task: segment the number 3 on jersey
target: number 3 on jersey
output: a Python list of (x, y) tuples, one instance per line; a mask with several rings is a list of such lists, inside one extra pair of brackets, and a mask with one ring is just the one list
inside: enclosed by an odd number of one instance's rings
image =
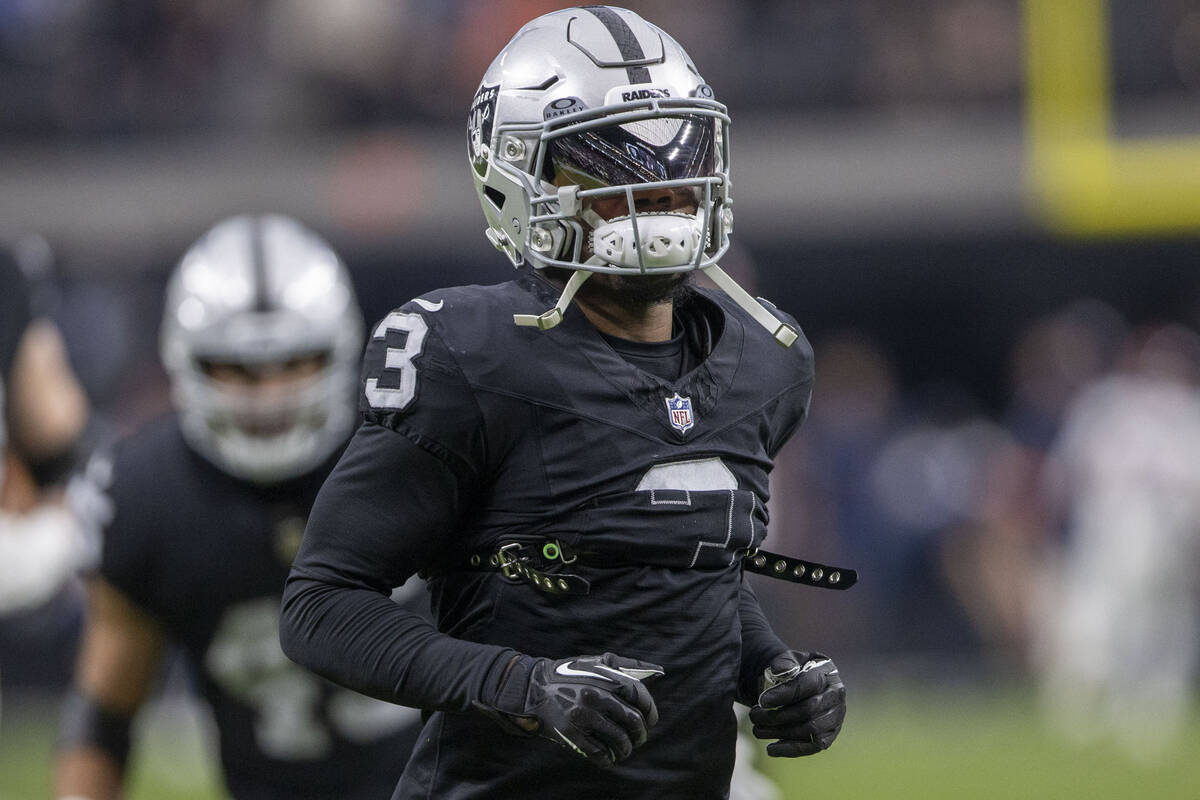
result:
[(391, 376), (387, 382), (395, 385), (397, 372), (399, 388), (379, 387), (380, 376), (369, 377), (365, 383), (365, 395), (371, 406), (378, 409), (403, 410), (415, 397), (417, 376), (413, 359), (421, 354), (424, 340), (428, 330), (427, 324), (420, 314), (394, 311), (379, 323), (372, 336), (374, 340), (385, 341), (389, 332), (401, 332), (407, 334), (401, 347), (390, 346), (386, 348), (383, 376)]

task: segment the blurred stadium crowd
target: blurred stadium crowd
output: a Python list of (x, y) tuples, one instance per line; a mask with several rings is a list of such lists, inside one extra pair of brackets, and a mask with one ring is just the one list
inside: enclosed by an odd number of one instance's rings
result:
[[(995, 312), (989, 287), (1003, 281), (1004, 259), (1030, 255), (1029, 240), (959, 242), (955, 254), (989, 263), (986, 274), (963, 278), (950, 267), (856, 285), (859, 297), (838, 300), (831, 286), (890, 262), (921, 263), (927, 240), (907, 241), (866, 255), (861, 271), (793, 268), (829, 253), (846, 262), (864, 254), (849, 244), (804, 250), (781, 233), (777, 241), (749, 242), (758, 288), (805, 323), (816, 349), (817, 383), (810, 419), (782, 457), (774, 478), (773, 549), (856, 567), (862, 581), (844, 596), (756, 584), (785, 639), (823, 642), (853, 679), (921, 678), (950, 661), (963, 679), (1040, 679), (1065, 730), (1084, 736), (1119, 718), (1139, 726), (1142, 755), (1165, 743), (1194, 706), (1200, 638), (1200, 247), (1193, 235), (1163, 243), (1114, 244), (1093, 260), (1091, 251), (1043, 249), (1034, 260), (1086, 265), (1047, 273), (1053, 285), (1040, 286), (1033, 267), (1014, 265), (1025, 283)], [(298, 133), (452, 121), (455, 132), (486, 63), (522, 22), (556, 5), (532, 0), (349, 0), (340, 3), (234, 0), (33, 0), (0, 3), (0, 136), (7, 142), (75, 140), (94, 146), (182, 132)], [(979, 108), (1019, 110), (1022, 84), (1020, 4), (1010, 0), (927, 0), (898, 4), (874, 0), (708, 0), (698, 15), (695, 2), (626, 2), (688, 43), (722, 42), (704, 53), (706, 74), (720, 74), (721, 94), (756, 112), (945, 109), (961, 116)], [(54, 243), (31, 234), (11, 241), (26, 271), (38, 280), (40, 310), (58, 321), (80, 377), (111, 437), (127, 432), (168, 408), (166, 379), (156, 359), (156, 328), (168, 262), (152, 261), (126, 269), (55, 263)], [(1200, 9), (1185, 0), (1114, 1), (1114, 91), (1148, 100), (1200, 93)], [(0, 669), (6, 692), (66, 682), (79, 621), (78, 593), (70, 587), (46, 607), (0, 621)], [(396, 250), (372, 248), (332, 231), (358, 281), (368, 319), (438, 284), (505, 280), (504, 266), (422, 264)], [(903, 312), (886, 299), (890, 291), (927, 300)], [(949, 321), (923, 315), (950, 307), (958, 317)], [(801, 36), (816, 45), (798, 51), (789, 44)]]
[[(463, 2), (365, 0), (328, 4), (284, 0), (177, 3), (160, 0), (57, 0), (53, 2), (6, 4), (0, 20), (6, 83), (17, 80), (25, 91), (5, 97), (4, 131), (116, 136), (194, 128), (263, 129), (297, 124), (346, 125), (462, 116), (460, 97), (472, 93), (491, 56), (523, 21), (548, 6), (527, 0)], [(879, 0), (844, 2), (718, 2), (707, 3), (702, 15), (688, 2), (631, 2), (627, 7), (652, 16), (684, 42), (721, 41), (724, 46), (706, 54), (706, 70), (723, 74), (723, 91), (745, 105), (813, 107), (980, 101), (1016, 102), (1020, 80), (1018, 7), (1010, 2), (937, 0), (906, 4), (902, 14)], [(802, 36), (821, 45), (798, 55), (788, 44)], [(750, 49), (766, 58), (744, 59)]]
[(904, 392), (885, 346), (857, 330), (836, 331), (816, 343), (820, 385), (805, 433), (784, 465), (776, 524), (793, 548), (820, 548), (857, 563), (866, 577), (851, 609), (823, 597), (821, 614), (797, 624), (804, 632), (842, 640), (834, 647), (875, 659), (888, 676), (928, 677), (949, 658), (968, 680), (1040, 677), (1056, 725), (1079, 739), (1116, 732), (1136, 755), (1151, 755), (1170, 740), (1190, 713), (1200, 650), (1200, 598), (1195, 571), (1200, 555), (1200, 338), (1192, 328), (1174, 323), (1129, 327), (1111, 306), (1083, 298), (1022, 328), (1008, 358), (1009, 382), (1000, 413), (990, 413), (961, 388), (944, 383)]
[[(536, 0), (350, 0), (333, 4), (272, 0), (212, 0), (190, 3), (149, 0), (47, 0), (5, 3), (0, 10), (0, 74), (7, 89), (1, 98), (0, 133), (117, 137), (191, 130), (269, 130), (299, 125), (318, 127), (461, 118), (461, 97), (473, 91), (492, 54), (524, 20), (555, 6)], [(898, 5), (881, 0), (711, 1), (698, 14), (696, 4), (682, 0), (625, 3), (629, 9), (652, 16), (683, 42), (722, 42), (705, 54), (705, 71), (719, 76), (723, 93), (745, 108), (830, 110), (842, 108), (1018, 105), (1022, 80), (1020, 4), (1011, 0), (922, 0)], [(1194, 5), (1181, 0), (1147, 3), (1112, 2), (1116, 92), (1145, 96), (1200, 87), (1200, 21)]]

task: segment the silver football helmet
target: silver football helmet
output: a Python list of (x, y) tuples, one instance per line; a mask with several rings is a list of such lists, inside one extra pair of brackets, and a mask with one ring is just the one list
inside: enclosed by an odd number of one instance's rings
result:
[[(214, 226), (185, 253), (169, 282), (160, 341), (162, 359), (171, 379), (173, 400), (179, 412), (183, 433), (191, 446), (218, 467), (235, 477), (263, 484), (275, 483), (304, 473), (322, 463), (349, 435), (357, 420), (355, 396), (364, 325), (346, 268), (325, 241), (293, 219), (278, 215), (233, 217)], [(209, 375), (214, 368), (259, 369), (302, 362), (320, 366), (284, 396), (232, 392)]]
[[(468, 120), (468, 158), (487, 224), (486, 237), (514, 263), (575, 270), (556, 307), (539, 316), (515, 315), (516, 323), (546, 329), (557, 324), (575, 291), (593, 272), (640, 275), (702, 270), (787, 346), (796, 340), (796, 332), (773, 316), (722, 271), (717, 263), (728, 247), (732, 221), (728, 115), (683, 48), (667, 34), (629, 10), (604, 6), (588, 6), (552, 12), (527, 23), (491, 63), (475, 95)], [(653, 189), (688, 198), (666, 210), (638, 210), (636, 198)], [(616, 199), (619, 213), (602, 217), (593, 206)]]

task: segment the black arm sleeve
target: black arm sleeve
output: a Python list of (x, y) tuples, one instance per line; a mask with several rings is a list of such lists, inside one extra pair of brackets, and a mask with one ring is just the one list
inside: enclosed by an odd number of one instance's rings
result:
[(489, 672), (508, 663), (518, 653), (507, 648), (462, 641), (437, 632), (430, 623), (392, 603), (387, 594), (436, 558), (437, 551), (452, 537), (471, 487), (443, 461), (399, 431), (366, 422), (360, 427), (318, 496), (284, 592), (280, 640), (287, 656), (325, 677), (370, 696), (426, 710), (467, 710), (487, 692)]
[(742, 634), (741, 664), (737, 700), (746, 705), (753, 706), (757, 700), (759, 689), (759, 682), (764, 670), (774, 658), (789, 649), (778, 637), (770, 626), (750, 584), (744, 575), (739, 600), (739, 610)]

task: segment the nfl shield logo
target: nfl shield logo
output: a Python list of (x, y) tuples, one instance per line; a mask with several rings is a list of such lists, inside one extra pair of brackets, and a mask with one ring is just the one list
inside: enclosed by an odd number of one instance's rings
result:
[(682, 397), (676, 392), (673, 397), (665, 398), (670, 423), (673, 427), (681, 432), (685, 432), (694, 426), (694, 422), (690, 397)]

